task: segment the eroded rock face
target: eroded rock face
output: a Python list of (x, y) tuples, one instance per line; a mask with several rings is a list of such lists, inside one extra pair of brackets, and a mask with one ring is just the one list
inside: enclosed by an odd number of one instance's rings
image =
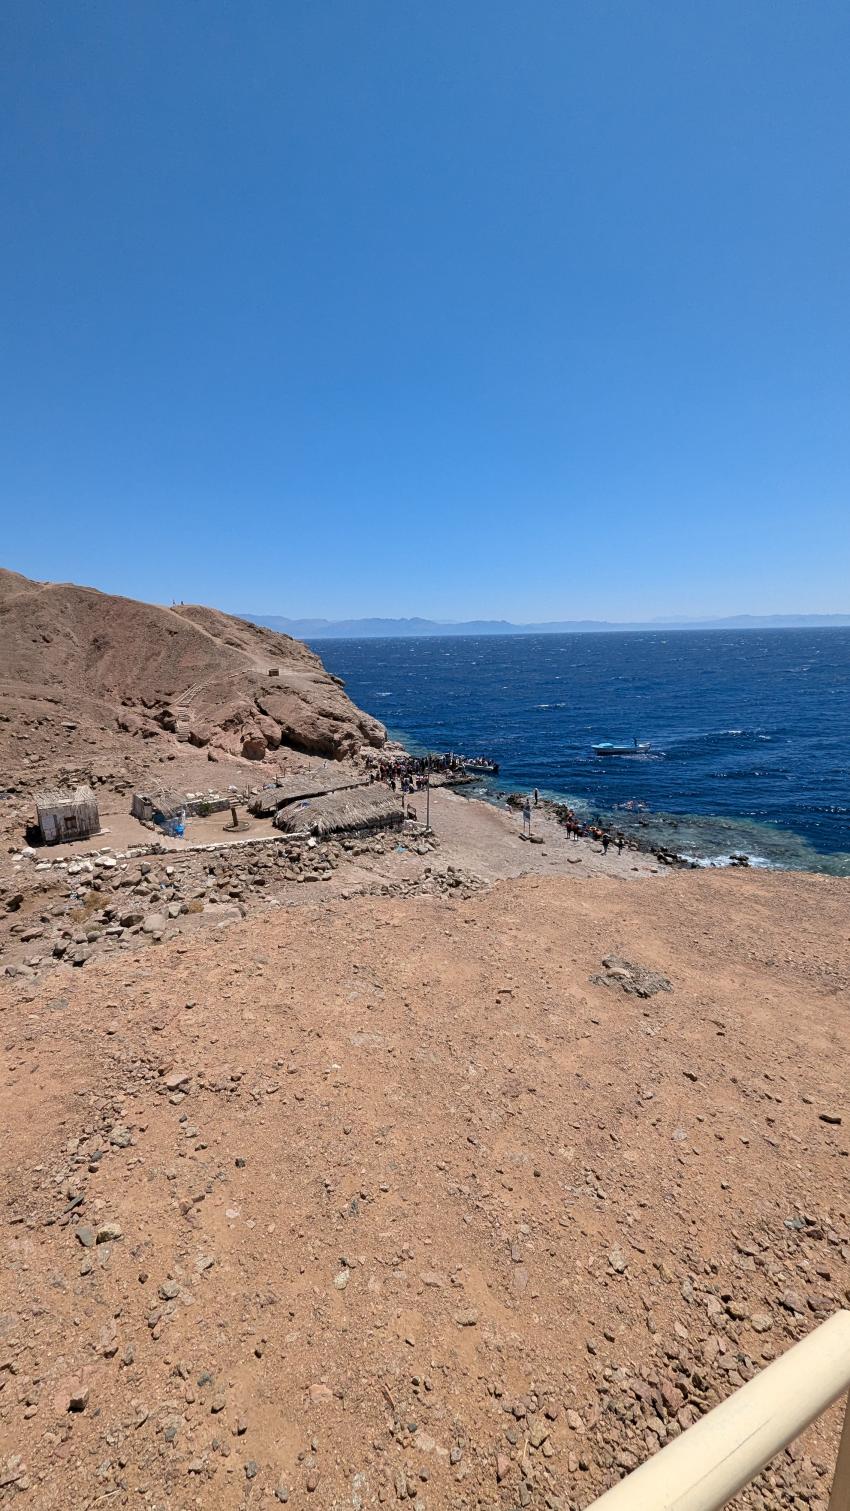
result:
[(339, 759), (354, 753), (363, 745), (381, 746), (386, 738), (386, 731), (380, 723), (355, 707), (344, 692), (328, 679), (326, 683), (310, 682), (300, 685), (281, 685), (257, 695), (257, 706), (279, 726), (282, 742), (305, 752)]
[(281, 743), (281, 731), (279, 725), (272, 719), (262, 713), (257, 713), (255, 721), (258, 731), (264, 738), (268, 749), (273, 750), (277, 749)]
[(262, 760), (268, 747), (266, 739), (261, 731), (248, 729), (242, 733), (241, 754), (244, 758), (254, 760)]
[(282, 745), (301, 752), (339, 759), (365, 745), (381, 746), (387, 737), (382, 725), (357, 708), (314, 653), (302, 642), (204, 607), (180, 604), (166, 609), (72, 585), (35, 582), (0, 570), (0, 637), (4, 651), (4, 682), (0, 705), (0, 761), (15, 767), (21, 756), (15, 741), (21, 707), (26, 711), (32, 759), (70, 765), (79, 757), (89, 765), (94, 753), (118, 762), (130, 741), (135, 752), (145, 745), (153, 762), (173, 758), (178, 742), (241, 758), (259, 760)]

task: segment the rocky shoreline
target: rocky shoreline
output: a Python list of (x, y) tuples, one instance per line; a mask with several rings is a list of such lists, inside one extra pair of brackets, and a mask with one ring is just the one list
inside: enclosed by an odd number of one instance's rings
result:
[[(634, 826), (634, 818), (624, 821), (621, 813), (600, 815), (598, 820), (582, 820), (582, 826), (585, 831), (589, 825), (607, 830), (612, 835), (622, 834), (624, 841), (624, 847), (636, 852), (653, 856), (661, 865), (683, 869), (700, 869), (700, 862), (667, 846), (661, 846), (650, 838), (639, 833)], [(574, 812), (565, 802), (540, 796), (534, 811), (546, 815), (563, 825)], [(498, 801), (515, 810), (521, 810), (528, 795), (524, 792), (499, 791), (493, 795)], [(747, 867), (750, 863), (750, 856), (743, 852), (733, 852), (726, 863), (733, 867)], [(649, 820), (638, 820), (639, 827), (649, 827)]]

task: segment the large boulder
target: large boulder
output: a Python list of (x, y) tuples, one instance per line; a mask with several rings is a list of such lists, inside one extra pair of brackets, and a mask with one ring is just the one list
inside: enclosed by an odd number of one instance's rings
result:
[(381, 746), (386, 738), (386, 732), (381, 724), (356, 708), (341, 689), (326, 678), (321, 683), (311, 680), (298, 685), (284, 685), (260, 692), (256, 696), (257, 707), (276, 722), (284, 743), (303, 752), (338, 759), (355, 755), (363, 744)]
[(254, 721), (259, 732), (264, 736), (268, 748), (273, 751), (281, 745), (281, 731), (278, 724), (266, 714), (258, 713)]
[(259, 729), (250, 727), (242, 731), (241, 738), (241, 754), (244, 758), (252, 760), (262, 760), (266, 754), (267, 742), (263, 733)]

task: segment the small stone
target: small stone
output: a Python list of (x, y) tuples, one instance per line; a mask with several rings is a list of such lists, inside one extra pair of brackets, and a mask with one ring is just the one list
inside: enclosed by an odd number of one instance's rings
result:
[(180, 1292), (179, 1284), (173, 1280), (167, 1280), (159, 1286), (158, 1291), (160, 1298), (167, 1301), (176, 1299)]
[(109, 1358), (114, 1357), (118, 1349), (118, 1345), (117, 1336), (115, 1331), (114, 1324), (110, 1323), (103, 1328), (99, 1337), (98, 1344), (98, 1351), (102, 1357)]
[(509, 1474), (511, 1465), (508, 1457), (502, 1454), (498, 1454), (496, 1458), (496, 1478), (499, 1483), (503, 1482)]
[(772, 1326), (772, 1319), (767, 1313), (754, 1313), (750, 1318), (750, 1324), (753, 1330), (758, 1333), (763, 1333), (769, 1330)]
[(473, 1309), (466, 1311), (455, 1312), (454, 1319), (457, 1325), (463, 1328), (476, 1326), (478, 1324), (479, 1314), (477, 1310)]
[(334, 1286), (341, 1291), (345, 1289), (348, 1284), (350, 1277), (350, 1270), (344, 1267), (334, 1278)]
[(79, 1226), (75, 1231), (75, 1235), (79, 1243), (86, 1248), (90, 1248), (95, 1246), (95, 1233), (89, 1226)]
[(96, 1233), (96, 1243), (100, 1245), (114, 1242), (122, 1237), (122, 1230), (119, 1224), (115, 1222), (107, 1222), (99, 1227)]
[(254, 1459), (247, 1461), (244, 1467), (244, 1471), (247, 1479), (251, 1480), (256, 1477), (258, 1470), (258, 1465)]
[(276, 1487), (274, 1494), (277, 1501), (284, 1504), (288, 1503), (289, 1499), (289, 1490), (287, 1486), (283, 1484), (281, 1484)]
[(423, 1286), (434, 1288), (444, 1288), (446, 1284), (446, 1278), (440, 1272), (434, 1271), (425, 1271), (420, 1274), (419, 1279)]
[(306, 1482), (306, 1488), (308, 1492), (314, 1492), (318, 1487), (320, 1479), (320, 1475), (318, 1470), (314, 1468), (308, 1474)]
[(734, 1301), (727, 1302), (726, 1309), (727, 1314), (734, 1320), (744, 1321), (749, 1317), (750, 1313), (749, 1307), (745, 1303)]
[(131, 1144), (132, 1136), (130, 1130), (126, 1127), (122, 1125), (117, 1125), (110, 1130), (109, 1141), (113, 1147), (122, 1148), (126, 1148)]

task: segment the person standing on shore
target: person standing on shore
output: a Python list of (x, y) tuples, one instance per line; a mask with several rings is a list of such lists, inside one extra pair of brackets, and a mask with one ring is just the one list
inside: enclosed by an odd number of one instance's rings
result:
[(539, 793), (536, 787), (533, 792), (533, 796), (534, 806), (537, 807), (539, 802)]
[(601, 838), (603, 854), (607, 855), (611, 837), (609, 831), (603, 831)]
[(531, 831), (531, 805), (528, 797), (526, 797), (522, 810), (523, 820), (523, 833), (530, 837)]

